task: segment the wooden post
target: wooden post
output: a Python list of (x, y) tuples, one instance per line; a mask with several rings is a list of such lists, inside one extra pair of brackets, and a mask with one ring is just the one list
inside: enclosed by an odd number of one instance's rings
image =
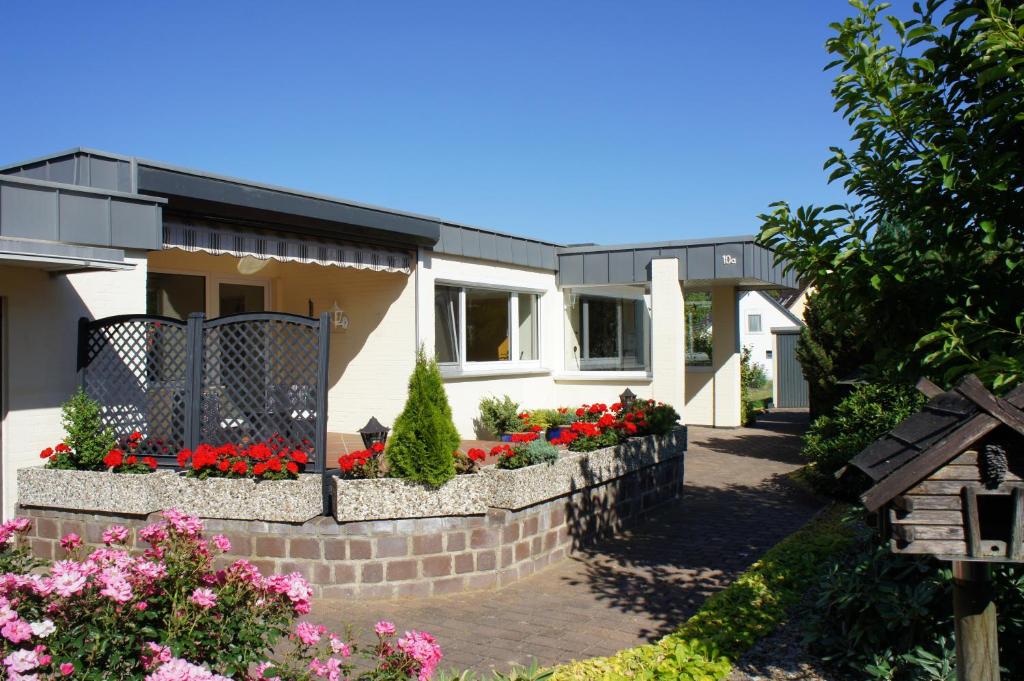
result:
[(955, 634), (958, 681), (999, 681), (997, 621), (990, 571), (988, 563), (965, 561), (953, 561)]

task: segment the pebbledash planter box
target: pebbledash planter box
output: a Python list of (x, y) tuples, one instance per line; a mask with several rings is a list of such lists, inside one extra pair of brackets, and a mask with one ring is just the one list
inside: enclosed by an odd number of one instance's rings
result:
[(486, 513), (491, 497), (492, 478), (483, 474), (469, 474), (457, 476), (438, 488), (397, 478), (353, 479), (334, 478), (334, 515), (338, 522), (478, 515)]
[(490, 506), (515, 511), (608, 482), (640, 469), (683, 455), (687, 446), (685, 428), (680, 428), (665, 435), (631, 439), (619, 445), (589, 452), (575, 452), (564, 455), (553, 464), (540, 464), (512, 470), (490, 467), (482, 472), (493, 479)]
[(323, 507), (321, 475), (304, 473), (295, 480), (269, 481), (217, 478), (202, 480), (165, 470), (136, 474), (48, 469), (41, 466), (18, 469), (18, 503), (27, 507), (45, 507), (62, 510), (145, 515), (169, 508), (176, 508), (184, 512), (206, 518), (256, 520), (286, 522), (304, 522), (322, 514)]
[(482, 515), (490, 508), (518, 510), (616, 479), (634, 471), (683, 455), (686, 448), (686, 429), (680, 428), (666, 435), (631, 439), (620, 445), (593, 451), (566, 454), (553, 464), (543, 464), (512, 470), (486, 467), (479, 474), (458, 476), (439, 488), (393, 478), (334, 480), (334, 514), (338, 522), (455, 516)]
[(174, 507), (189, 514), (212, 519), (230, 519), (301, 523), (321, 515), (323, 511), (322, 480), (320, 474), (300, 474), (296, 480), (265, 480), (217, 478), (199, 479), (177, 474), (174, 481), (165, 489), (164, 508)]
[(18, 504), (29, 507), (45, 507), (66, 510), (145, 515), (164, 509), (164, 498), (167, 487), (175, 484), (177, 475), (169, 470), (142, 474), (133, 474), (72, 470), (51, 469), (39, 466), (18, 469), (17, 476)]

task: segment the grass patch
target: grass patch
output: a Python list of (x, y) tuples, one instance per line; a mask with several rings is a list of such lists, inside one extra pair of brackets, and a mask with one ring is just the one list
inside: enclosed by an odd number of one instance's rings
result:
[(551, 681), (617, 681), (625, 679), (703, 681), (714, 681), (726, 677), (732, 670), (732, 661), (784, 622), (789, 609), (800, 601), (807, 589), (821, 573), (829, 558), (849, 545), (853, 537), (853, 528), (843, 521), (849, 506), (836, 504), (772, 548), (729, 586), (708, 599), (698, 612), (673, 633), (657, 642), (621, 651), (613, 656), (579, 661), (555, 668)]
[(757, 388), (751, 388), (749, 391), (749, 399), (755, 402), (762, 402), (773, 397), (773, 385), (771, 381), (769, 381)]

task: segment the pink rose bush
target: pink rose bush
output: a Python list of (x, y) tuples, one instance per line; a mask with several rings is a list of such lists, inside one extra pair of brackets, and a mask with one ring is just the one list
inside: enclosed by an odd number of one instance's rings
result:
[(77, 536), (69, 535), (60, 542), (69, 556), (40, 571), (23, 544), (31, 522), (20, 518), (0, 526), (0, 678), (25, 681), (52, 679), (136, 679), (150, 681), (250, 681), (379, 680), (430, 679), (443, 653), (428, 633), (411, 631), (398, 638), (393, 624), (378, 623), (376, 644), (361, 649), (351, 640), (312, 622), (296, 620), (310, 611), (311, 587), (300, 574), (265, 575), (243, 558), (216, 570), (213, 560), (230, 549), (230, 541), (219, 535), (206, 541), (201, 520), (172, 509), (164, 512), (160, 521), (137, 530), (138, 550), (130, 553), (131, 530), (115, 525), (102, 534), (104, 546), (88, 549)]

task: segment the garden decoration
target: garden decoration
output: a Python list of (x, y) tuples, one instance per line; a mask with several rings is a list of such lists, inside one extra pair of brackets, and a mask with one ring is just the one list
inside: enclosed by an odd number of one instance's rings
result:
[(988, 392), (978, 378), (971, 375), (947, 393), (923, 378), (917, 386), (929, 399), (929, 403), (866, 448), (836, 475), (849, 475), (851, 467), (865, 473), (874, 483), (861, 497), (866, 509), (877, 514), (884, 534), (889, 534), (892, 552), (929, 555), (952, 562), (954, 581), (954, 608), (958, 677), (962, 681), (994, 681), (999, 679), (997, 624), (989, 566), (995, 562), (1024, 563), (1024, 385), (1015, 389), (1003, 399)]
[(623, 408), (627, 410), (635, 403), (637, 397), (636, 394), (627, 387), (619, 396), (619, 401)]
[(358, 431), (361, 437), (365, 448), (370, 449), (374, 443), (386, 444), (387, 438), (391, 428), (383, 426), (375, 417), (371, 417), (365, 426)]

